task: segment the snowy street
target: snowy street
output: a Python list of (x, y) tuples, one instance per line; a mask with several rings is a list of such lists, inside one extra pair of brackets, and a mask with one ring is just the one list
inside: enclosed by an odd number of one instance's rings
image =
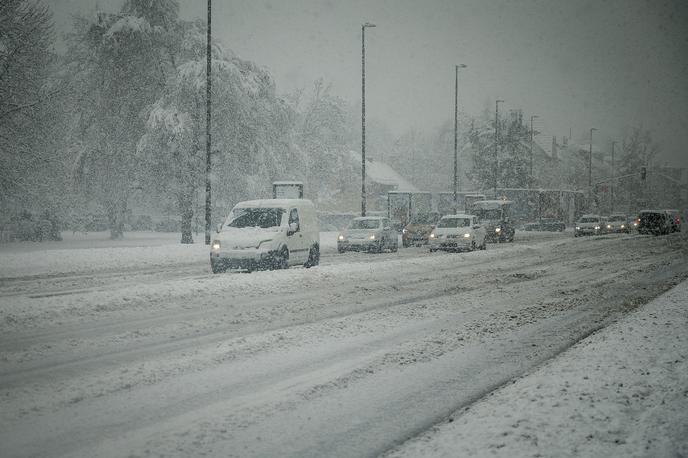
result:
[[(315, 268), (212, 275), (208, 261), (208, 248), (201, 243), (183, 247), (174, 240), (145, 239), (106, 243), (77, 237), (56, 245), (18, 244), (0, 247), (0, 455), (5, 456), (308, 456), (452, 456), (452, 437), (461, 437), (464, 454), (488, 454), (475, 433), (487, 416), (469, 413), (499, 392), (501, 404), (522, 408), (519, 397), (541, 385), (532, 379), (544, 365), (552, 378), (583, 377), (575, 368), (595, 372), (584, 363), (604, 351), (606, 339), (599, 340), (589, 359), (576, 359), (575, 344), (620, 319), (628, 319), (646, 304), (688, 278), (688, 243), (684, 232), (661, 237), (626, 235), (574, 238), (571, 233), (518, 233), (514, 244), (489, 244), (487, 251), (466, 253), (429, 253), (426, 247), (402, 249), (396, 254), (336, 253), (335, 233), (322, 233), (322, 264)], [(672, 446), (685, 448), (686, 419), (684, 415), (669, 440), (638, 454), (673, 454)], [(685, 321), (686, 287), (675, 293), (672, 321)], [(677, 367), (686, 367), (687, 342), (673, 352), (684, 358)], [(509, 395), (508, 386), (515, 380), (526, 387)], [(614, 419), (617, 429), (626, 431), (622, 414)], [(560, 369), (551, 369), (562, 358), (574, 361)], [(574, 443), (560, 452), (573, 454)]]

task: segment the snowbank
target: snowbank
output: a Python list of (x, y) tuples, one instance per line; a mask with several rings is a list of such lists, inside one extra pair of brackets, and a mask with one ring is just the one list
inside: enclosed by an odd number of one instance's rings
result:
[(540, 369), (498, 390), (464, 411), (458, 412), (444, 424), (408, 442), (389, 455), (398, 457), (511, 456), (688, 456), (688, 298), (688, 280), (618, 322), (587, 338)]

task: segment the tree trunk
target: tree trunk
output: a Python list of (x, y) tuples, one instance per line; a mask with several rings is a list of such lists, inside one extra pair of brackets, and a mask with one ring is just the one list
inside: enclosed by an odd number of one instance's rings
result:
[(123, 239), (124, 227), (124, 218), (126, 211), (126, 201), (122, 202), (115, 201), (108, 205), (107, 213), (110, 230), (110, 239), (115, 240)]
[(192, 187), (179, 195), (179, 208), (181, 216), (181, 244), (192, 244), (193, 242), (192, 230), (193, 210), (193, 199), (194, 191)]

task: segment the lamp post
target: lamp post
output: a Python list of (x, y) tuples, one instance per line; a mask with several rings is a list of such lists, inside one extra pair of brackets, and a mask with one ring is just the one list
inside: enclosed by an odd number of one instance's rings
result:
[(533, 137), (534, 133), (533, 128), (533, 121), (534, 119), (540, 117), (537, 115), (532, 115), (530, 118), (530, 155), (529, 160), (530, 164), (530, 178), (528, 187), (530, 188), (531, 184), (534, 180), (533, 179)]
[(589, 165), (588, 169), (589, 181), (588, 186), (589, 184), (589, 201), (588, 205), (591, 206), (592, 202), (592, 137), (593, 131), (597, 131), (599, 129), (594, 128), (590, 128), (590, 134), (589, 157)]
[(210, 246), (211, 230), (211, 64), (212, 60), (211, 53), (211, 4), (212, 0), (207, 0), (207, 35), (206, 58), (206, 162), (205, 185), (206, 190), (205, 195), (205, 244)]
[(494, 193), (494, 198), (497, 198), (498, 172), (498, 150), (499, 128), (499, 120), (498, 111), (499, 103), (503, 103), (505, 101), (497, 99), (495, 105), (496, 105), (495, 118), (495, 136), (494, 145), (495, 143), (494, 152), (493, 177)]
[(453, 185), (454, 195), (454, 213), (458, 213), (458, 193), (459, 189), (458, 166), (458, 145), (457, 141), (458, 129), (458, 69), (468, 67), (464, 64), (455, 65), (455, 94), (454, 127), (454, 181)]
[(611, 192), (610, 199), (611, 200), (610, 204), (611, 208), (610, 213), (614, 213), (614, 196), (615, 174), (615, 166), (614, 159), (615, 147), (616, 141), (612, 141), (611, 162), (611, 168), (612, 176), (610, 192)]
[(362, 33), (362, 114), (361, 118), (362, 128), (361, 153), (362, 159), (362, 173), (361, 202), (361, 216), (366, 216), (366, 188), (365, 183), (366, 179), (365, 170), (365, 29), (369, 27), (375, 27), (377, 25), (365, 22), (361, 27)]

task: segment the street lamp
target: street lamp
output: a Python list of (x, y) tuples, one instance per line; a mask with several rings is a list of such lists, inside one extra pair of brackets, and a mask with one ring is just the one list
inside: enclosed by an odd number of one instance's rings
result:
[(498, 152), (499, 124), (498, 108), (499, 104), (505, 101), (497, 99), (495, 105), (496, 105), (495, 118), (495, 137), (494, 144), (495, 142), (494, 153), (493, 176), (494, 194), (494, 198), (497, 199), (498, 170)]
[(530, 133), (530, 176), (529, 187), (530, 189), (530, 184), (534, 181), (533, 178), (533, 137), (534, 133), (533, 128), (533, 121), (534, 119), (540, 117), (537, 115), (532, 115), (530, 118), (530, 128), (531, 126)]
[(613, 213), (614, 211), (614, 196), (615, 174), (615, 166), (614, 159), (615, 147), (616, 141), (612, 141), (611, 162), (611, 169), (612, 175), (611, 186), (610, 190), (611, 194), (610, 199), (611, 197), (610, 207), (611, 205), (611, 211), (609, 212)]
[(205, 198), (205, 244), (210, 246), (211, 230), (211, 65), (212, 61), (211, 52), (211, 4), (212, 0), (207, 0), (207, 32), (206, 55), (206, 164), (205, 183), (206, 187)]
[(365, 183), (366, 179), (365, 170), (365, 29), (369, 27), (375, 27), (377, 25), (366, 22), (361, 26), (362, 34), (362, 115), (361, 119), (362, 127), (361, 153), (362, 159), (362, 169), (361, 208), (361, 216), (366, 216), (366, 190)]
[(589, 168), (588, 172), (589, 178), (589, 201), (588, 205), (591, 206), (592, 202), (592, 135), (593, 131), (597, 131), (599, 129), (595, 128), (590, 128), (590, 134), (589, 157)]
[(464, 64), (455, 65), (455, 99), (454, 122), (454, 187), (453, 185), (454, 193), (454, 213), (457, 213), (458, 209), (458, 193), (459, 189), (458, 166), (458, 145), (457, 141), (458, 123), (458, 69), (468, 67)]

